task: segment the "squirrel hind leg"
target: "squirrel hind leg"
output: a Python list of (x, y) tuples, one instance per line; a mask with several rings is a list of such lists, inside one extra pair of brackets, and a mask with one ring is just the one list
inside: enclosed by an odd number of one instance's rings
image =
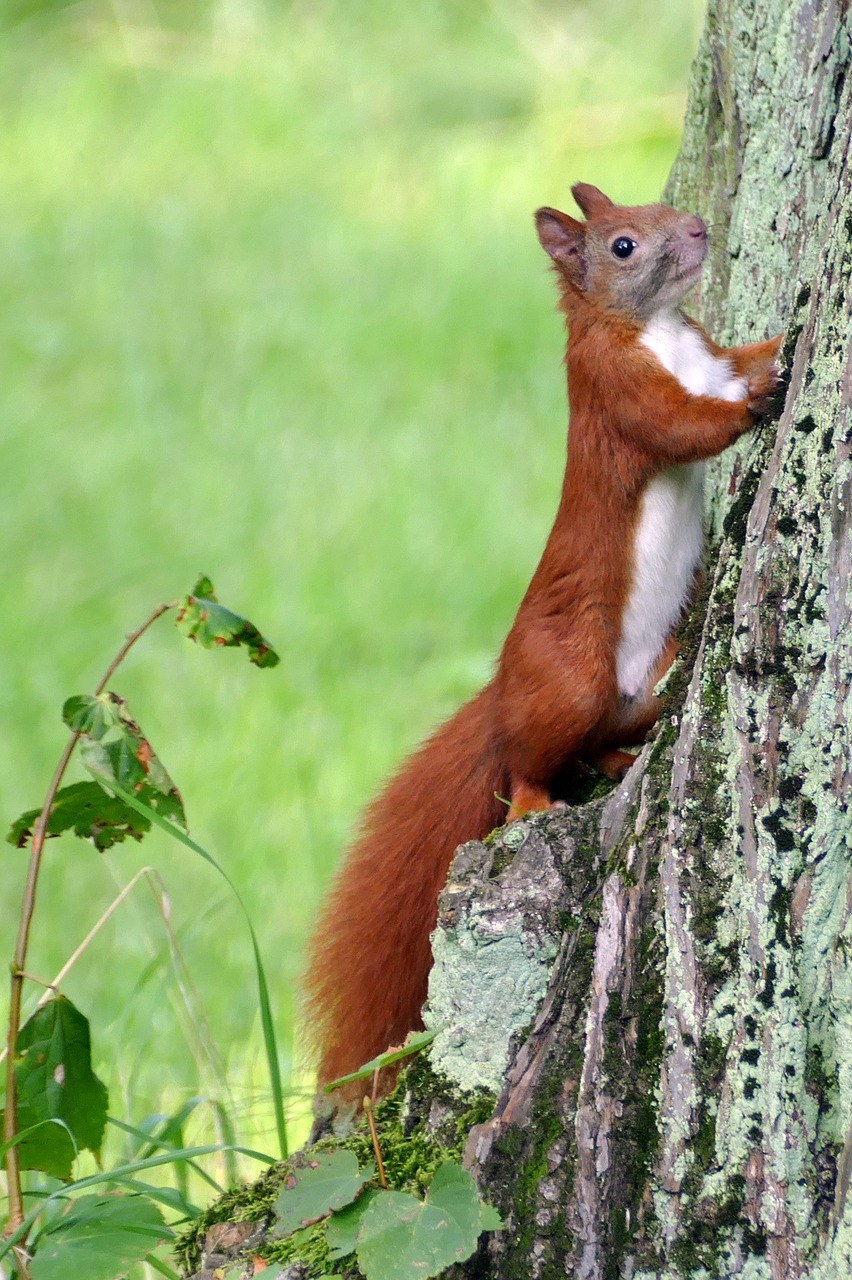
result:
[(658, 721), (663, 705), (662, 699), (650, 692), (670, 666), (677, 651), (676, 642), (670, 642), (657, 664), (649, 683), (650, 688), (645, 697), (621, 707), (602, 742), (596, 749), (585, 756), (588, 762), (613, 781), (621, 781), (636, 759), (636, 754), (623, 749), (644, 743)]
[(543, 811), (549, 809), (553, 802), (550, 791), (542, 785), (533, 783), (525, 779), (513, 779), (511, 785), (511, 804), (507, 815), (506, 822), (511, 823), (524, 817), (530, 813)]

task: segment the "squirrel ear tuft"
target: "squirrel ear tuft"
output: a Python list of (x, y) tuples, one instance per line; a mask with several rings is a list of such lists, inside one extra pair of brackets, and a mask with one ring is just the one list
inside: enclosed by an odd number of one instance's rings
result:
[(585, 236), (583, 223), (558, 210), (548, 207), (543, 207), (536, 211), (535, 218), (539, 241), (550, 257), (573, 275), (581, 276), (584, 266), (584, 244)]
[(598, 188), (591, 184), (585, 183), (577, 183), (572, 186), (571, 191), (576, 203), (587, 218), (591, 218), (607, 209), (614, 207), (614, 202)]

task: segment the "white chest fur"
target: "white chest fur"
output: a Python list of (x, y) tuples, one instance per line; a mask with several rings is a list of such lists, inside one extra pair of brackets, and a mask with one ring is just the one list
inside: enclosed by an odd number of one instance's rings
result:
[[(650, 482), (643, 496), (634, 545), (633, 577), (622, 620), (621, 635), (616, 659), (619, 690), (630, 698), (644, 694), (653, 667), (684, 608), (702, 551), (704, 510), (704, 463), (696, 463), (672, 468)], [(728, 359), (714, 355), (699, 332), (688, 325), (677, 311), (663, 311), (648, 321), (640, 340), (687, 391), (695, 395), (708, 395), (732, 401), (745, 395), (745, 380), (734, 376)]]

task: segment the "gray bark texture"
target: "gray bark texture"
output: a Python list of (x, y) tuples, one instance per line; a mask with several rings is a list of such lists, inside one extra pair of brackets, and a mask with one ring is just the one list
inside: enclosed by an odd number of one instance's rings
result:
[(666, 194), (671, 203), (706, 217), (713, 244), (699, 309), (713, 335), (728, 343), (759, 340), (785, 328), (789, 385), (782, 413), (715, 464), (710, 481), (711, 542), (702, 597), (687, 624), (683, 654), (668, 680), (668, 713), (622, 786), (597, 799), (515, 824), (494, 840), (460, 849), (442, 897), (426, 1020), (440, 1026), (428, 1070), (413, 1073), (406, 1115), (438, 1136), (478, 1098), (480, 1119), (467, 1138), (464, 1160), (507, 1221), (456, 1274), (471, 1280), (718, 1280), (831, 1280), (852, 1277), (852, 831), (846, 809), (852, 775), (850, 460), (852, 425), (852, 184), (848, 170), (852, 109), (850, 10), (835, 0), (713, 0), (694, 68), (683, 146)]

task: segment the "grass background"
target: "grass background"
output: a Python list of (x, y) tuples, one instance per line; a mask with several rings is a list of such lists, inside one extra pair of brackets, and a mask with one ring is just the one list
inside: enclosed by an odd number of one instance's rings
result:
[[(541, 202), (566, 206), (571, 181), (592, 180), (625, 203), (656, 199), (675, 154), (701, 5), (640, 0), (380, 0), (57, 3), (11, 0), (0, 19), (0, 476), (0, 724), (0, 799), (6, 820), (40, 801), (64, 739), (58, 711), (66, 695), (90, 689), (123, 636), (159, 601), (186, 592), (201, 570), (276, 643), (283, 662), (274, 672), (255, 672), (240, 653), (203, 654), (161, 623), (116, 682), (183, 791), (194, 835), (226, 865), (248, 902), (268, 964), (298, 1137), (298, 1096), (309, 1080), (292, 1066), (300, 949), (358, 810), (401, 755), (484, 680), (545, 540), (562, 476), (565, 422), (561, 323), (530, 213)], [(97, 1069), (110, 1086), (112, 1113), (134, 1121), (196, 1095), (224, 1097), (243, 1142), (273, 1149), (245, 924), (211, 870), (159, 835), (103, 856), (71, 839), (49, 845), (33, 939), (31, 971), (49, 979), (125, 882), (144, 864), (157, 867), (169, 892), (170, 920), (197, 994), (180, 985), (163, 921), (144, 883), (119, 910), (63, 988), (91, 1019)], [(3, 856), (0, 951), (10, 956), (26, 857), (9, 846)], [(200, 1042), (215, 1043), (223, 1071), (212, 1068)]]

